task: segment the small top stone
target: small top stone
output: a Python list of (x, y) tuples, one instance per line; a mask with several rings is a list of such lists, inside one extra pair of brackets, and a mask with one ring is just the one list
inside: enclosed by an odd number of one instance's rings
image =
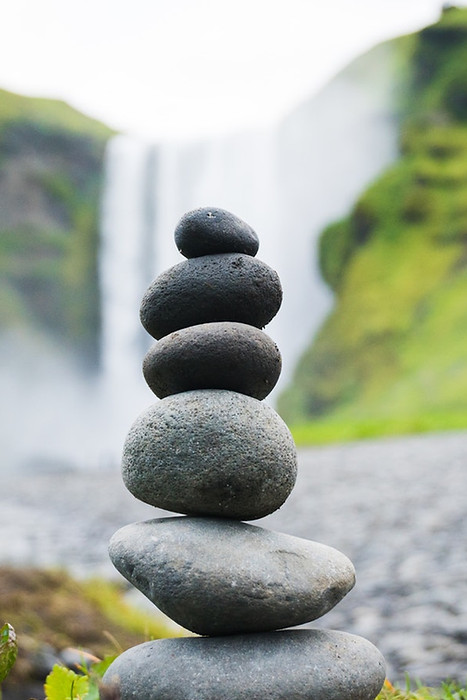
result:
[(243, 253), (248, 255), (255, 256), (259, 247), (259, 240), (255, 231), (245, 222), (233, 214), (223, 209), (206, 207), (187, 212), (180, 220), (175, 230), (175, 242), (180, 253), (187, 258), (191, 258), (214, 254), (227, 253)]

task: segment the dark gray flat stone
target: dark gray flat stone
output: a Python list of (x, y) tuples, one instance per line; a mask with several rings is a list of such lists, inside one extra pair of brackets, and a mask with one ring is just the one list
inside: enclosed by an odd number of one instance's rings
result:
[(193, 258), (182, 262), (159, 275), (148, 289), (143, 298), (140, 311), (141, 322), (150, 335), (157, 339), (182, 328), (198, 324), (219, 321), (234, 321), (262, 328), (276, 315), (282, 300), (282, 290), (277, 273), (261, 261), (248, 255), (236, 254), (211, 255)]
[(242, 253), (253, 256), (257, 253), (259, 246), (259, 240), (257, 234), (248, 224), (238, 217), (223, 209), (206, 207), (187, 212), (180, 220), (175, 230), (175, 242), (180, 252), (188, 258), (221, 253)]
[(183, 627), (201, 635), (217, 635), (269, 631), (305, 623), (320, 617), (335, 606), (355, 584), (354, 566), (345, 555), (329, 546), (236, 521), (216, 518), (177, 517), (158, 519), (131, 524), (120, 529), (111, 539), (109, 551), (113, 564), (125, 577), (167, 615)]
[(295, 483), (297, 468), (296, 448), (287, 426), (273, 409), (264, 403), (239, 393), (221, 390), (201, 390), (176, 394), (163, 399), (150, 407), (133, 424), (124, 445), (122, 465), (123, 480), (129, 491), (139, 500), (170, 511), (202, 515), (214, 515), (245, 520), (260, 518), (278, 509), (289, 495)]
[(231, 322), (219, 322), (192, 326), (175, 332), (164, 337), (151, 348), (144, 359), (143, 366), (143, 374), (152, 391), (160, 398), (181, 392), (199, 389), (224, 389), (246, 394), (260, 400), (264, 399), (273, 389), (279, 377), (281, 369), (281, 358), (279, 350), (273, 340), (262, 331), (250, 325)]
[(337, 631), (294, 630), (261, 634), (211, 638), (190, 638), (155, 640), (129, 649), (116, 659), (104, 675), (104, 683), (110, 685), (114, 683), (119, 687), (122, 700), (374, 700), (384, 683), (385, 665), (381, 654), (372, 644), (363, 638)]

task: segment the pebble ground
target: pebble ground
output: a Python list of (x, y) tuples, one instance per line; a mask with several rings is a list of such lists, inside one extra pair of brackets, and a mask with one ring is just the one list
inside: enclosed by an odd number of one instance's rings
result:
[[(448, 677), (466, 683), (467, 672), (467, 432), (410, 437), (304, 449), (299, 451), (299, 474), (296, 487), (280, 510), (254, 524), (332, 545), (350, 557), (357, 570), (357, 585), (337, 607), (312, 625), (358, 633), (373, 642), (386, 657), (389, 679), (403, 683), (405, 674), (426, 684), (437, 684)], [(168, 514), (137, 501), (124, 489), (118, 468), (104, 471), (26, 471), (19, 473), (4, 472), (0, 476), (0, 562), (40, 566), (61, 565), (80, 577), (93, 574), (118, 577), (107, 556), (107, 542), (118, 527), (134, 521)]]

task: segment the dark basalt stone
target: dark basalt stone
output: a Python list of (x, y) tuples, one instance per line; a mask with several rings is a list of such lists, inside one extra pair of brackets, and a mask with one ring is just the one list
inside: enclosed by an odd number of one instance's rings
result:
[(269, 631), (305, 623), (321, 617), (338, 603), (355, 584), (354, 566), (344, 554), (326, 545), (236, 521), (216, 518), (175, 517), (130, 524), (122, 528), (112, 537), (109, 550), (114, 566), (164, 613), (185, 628), (202, 635), (217, 635)]
[(380, 652), (367, 640), (344, 632), (317, 630), (291, 630), (278, 632), (217, 637), (165, 639), (147, 642), (126, 651), (113, 662), (104, 676), (104, 684), (109, 687), (116, 686), (119, 690), (121, 700), (263, 700), (375, 700), (385, 680), (385, 664)]
[(158, 339), (177, 330), (198, 324), (219, 321), (230, 321), (243, 323), (262, 328), (276, 315), (282, 300), (282, 290), (277, 273), (260, 260), (247, 255), (236, 254), (211, 255), (189, 259), (171, 268), (157, 277), (143, 297), (140, 312), (141, 322), (150, 335)]
[(245, 222), (233, 214), (223, 209), (206, 207), (187, 212), (180, 220), (175, 230), (175, 242), (179, 250), (185, 257), (190, 258), (213, 254), (226, 253), (242, 253), (252, 256), (256, 255), (259, 247), (259, 239), (254, 230)]
[(297, 468), (296, 448), (288, 428), (275, 411), (263, 402), (239, 393), (221, 390), (199, 390), (176, 394), (163, 399), (150, 407), (138, 418), (130, 430), (124, 446), (122, 465), (123, 480), (129, 491), (139, 500), (170, 511), (199, 515), (211, 515), (249, 520), (263, 517), (279, 508), (289, 495), (295, 483)]
[(150, 388), (160, 398), (181, 392), (198, 389), (225, 389), (248, 395), (260, 400), (264, 399), (274, 387), (279, 377), (281, 369), (281, 358), (279, 350), (273, 340), (262, 331), (250, 325), (232, 322), (216, 322), (188, 327), (165, 336), (150, 349), (143, 361), (143, 374)]

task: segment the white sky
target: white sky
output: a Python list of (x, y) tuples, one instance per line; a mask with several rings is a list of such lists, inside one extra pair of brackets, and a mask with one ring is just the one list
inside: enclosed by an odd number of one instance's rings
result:
[[(321, 86), (351, 59), (382, 40), (418, 29), (437, 19), (443, 0), (78, 0), (12, 0), (1, 7), (2, 39), (0, 43), (0, 87), (24, 94), (64, 99), (80, 110), (105, 122), (116, 129), (151, 138), (187, 138), (271, 123)], [(467, 5), (467, 0), (460, 0), (457, 5)]]

